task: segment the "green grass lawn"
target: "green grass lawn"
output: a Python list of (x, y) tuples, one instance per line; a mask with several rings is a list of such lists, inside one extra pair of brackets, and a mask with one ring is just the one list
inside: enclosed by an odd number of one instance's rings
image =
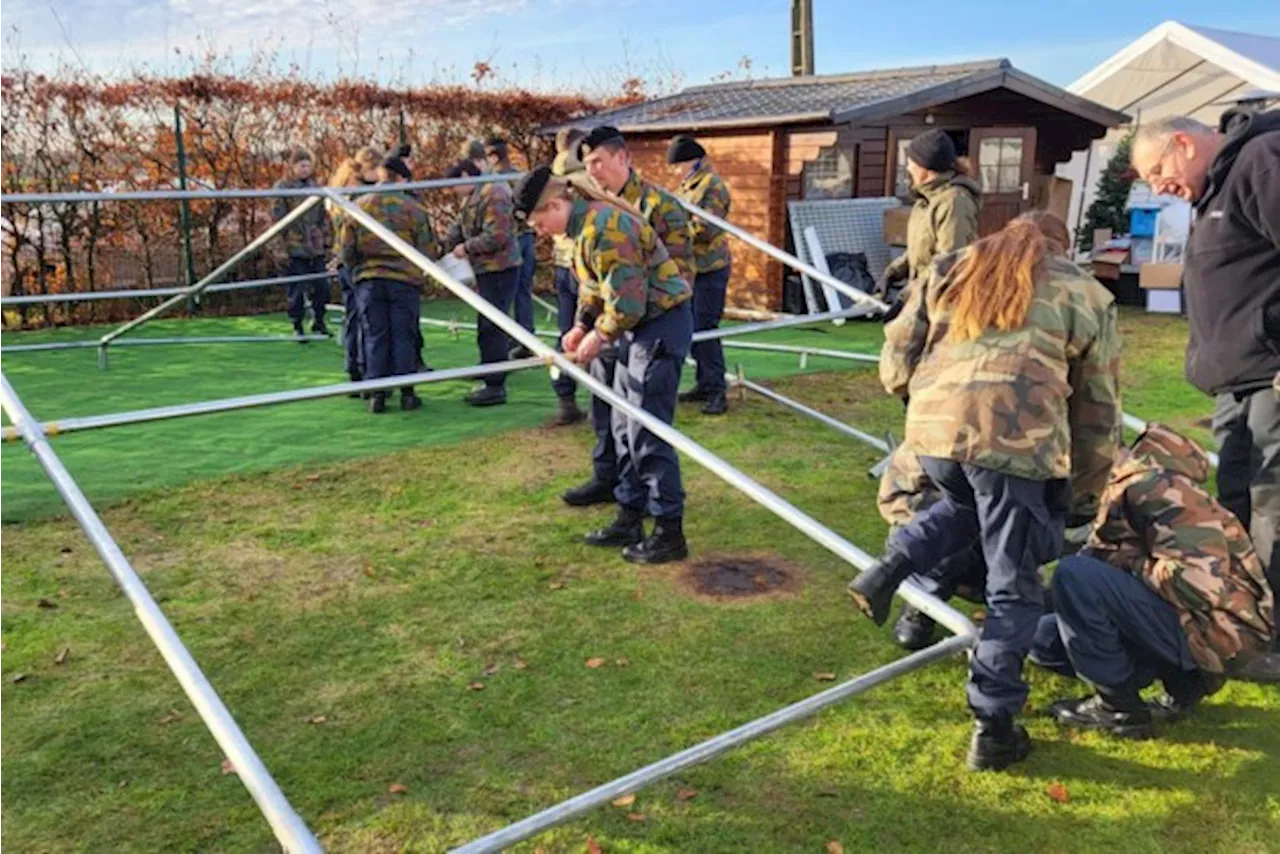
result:
[[(542, 371), (514, 378), (512, 405), (479, 413), (462, 406), (460, 385), (434, 386), (422, 411), (373, 419), (347, 398), (68, 436), (54, 442), (291, 801), (331, 851), (442, 851), (828, 686), (815, 673), (847, 678), (900, 657), (884, 631), (853, 615), (842, 593), (850, 568), (693, 464), (687, 464), (688, 532), (695, 554), (768, 554), (786, 562), (800, 582), (795, 593), (730, 603), (692, 596), (681, 567), (639, 568), (576, 540), (605, 513), (567, 509), (555, 496), (585, 473), (590, 431), (545, 429), (552, 403)], [(608, 852), (824, 851), (835, 840), (847, 850), (1273, 852), (1280, 822), (1280, 691), (1234, 683), (1156, 742), (1125, 743), (1062, 731), (1035, 712), (1080, 687), (1036, 671), (1028, 723), (1038, 749), (1010, 774), (971, 775), (961, 770), (969, 725), (963, 697), (964, 663), (958, 659), (931, 666), (647, 790), (626, 808), (603, 808), (516, 849), (581, 852), (590, 837)], [(18, 851), (264, 851), (274, 846), (268, 829), (160, 659), (75, 523), (57, 515), (57, 498), (19, 446), (4, 448), (3, 690), (3, 841)], [(100, 375), (92, 352), (9, 356), (4, 370), (38, 417), (79, 415), (329, 382), (340, 378), (337, 352), (326, 344), (122, 350)], [(871, 552), (886, 532), (874, 509), (873, 450), (756, 398), (713, 420), (682, 407), (680, 429)], [(1126, 314), (1125, 394), (1130, 412), (1187, 427), (1208, 413), (1209, 403), (1181, 381), (1182, 321)], [(874, 433), (898, 428), (902, 407), (881, 393), (872, 367), (796, 375), (794, 358), (751, 353), (747, 374)], [(878, 328), (852, 323), (836, 331), (774, 333), (773, 339), (875, 351)], [(280, 319), (157, 322), (151, 334), (201, 334), (282, 328)], [(437, 368), (469, 363), (474, 344), (427, 332), (428, 357)], [(1069, 793), (1065, 804), (1048, 795), (1055, 783)]]

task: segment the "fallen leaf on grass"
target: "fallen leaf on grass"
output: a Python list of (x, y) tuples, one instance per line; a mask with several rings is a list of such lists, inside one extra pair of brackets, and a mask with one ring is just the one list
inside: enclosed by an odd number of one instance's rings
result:
[(179, 711), (175, 709), (172, 709), (159, 719), (158, 723), (165, 725), (179, 721), (183, 718), (183, 714)]
[(118, 784), (118, 789), (122, 789), (126, 788), (128, 784), (128, 780), (120, 780)]
[(636, 794), (627, 794), (611, 801), (611, 806), (622, 808), (630, 806), (636, 802)]
[(224, 758), (221, 763), (221, 773), (224, 775), (236, 774), (236, 770), (231, 760)]
[(66, 662), (70, 653), (70, 647), (68, 646), (61, 649), (59, 653), (55, 657), (54, 661), (55, 665), (61, 665)]
[(318, 482), (321, 478), (321, 474), (311, 474), (304, 477), (304, 480), (310, 482)]
[(24, 673), (15, 673), (12, 678), (12, 682), (16, 684), (24, 681), (28, 676)]
[(628, 667), (630, 663), (628, 658), (624, 657), (620, 657), (615, 662), (616, 666), (621, 667)]
[(833, 672), (818, 672), (814, 674), (814, 678), (819, 681), (834, 681), (837, 675)]
[(398, 782), (394, 782), (388, 786), (388, 792), (392, 794), (405, 794), (408, 790), (406, 786)]
[(485, 689), (485, 684), (477, 681), (478, 682), (473, 682), (467, 685), (466, 690), (469, 691), (481, 691)]
[(40, 598), (37, 604), (39, 608), (46, 609), (57, 609), (58, 604), (47, 598)]
[(482, 672), (483, 676), (492, 676), (499, 672), (502, 666), (498, 663), (495, 663), (484, 668)]
[(599, 843), (594, 840), (594, 838), (589, 836), (586, 842), (586, 848), (587, 854), (602, 854), (602, 849)]
[(66, 589), (60, 589), (57, 593), (57, 597), (61, 599), (66, 599), (69, 595), (69, 591)]
[(587, 659), (585, 663), (588, 668), (597, 669), (603, 666), (607, 663), (605, 658), (599, 657), (593, 657), (588, 659)]
[(528, 663), (523, 659), (521, 658), (516, 660), (515, 664), (513, 665), (516, 670), (524, 670), (528, 668)]
[(427, 519), (418, 523), (419, 528), (430, 528), (436, 526), (436, 520), (432, 519)]
[(977, 609), (972, 614), (971, 618), (974, 622), (979, 623), (984, 622), (986, 615), (985, 609)]
[(307, 718), (305, 722), (312, 724), (322, 724), (327, 722), (328, 718), (324, 715), (314, 715)]
[(828, 854), (844, 854), (844, 850), (843, 845), (838, 841), (832, 840), (827, 842), (825, 849)]
[(631, 812), (626, 815), (627, 820), (634, 822), (642, 822), (647, 820), (647, 817), (643, 814), (635, 812)]
[(697, 792), (695, 790), (688, 788), (682, 788), (677, 791), (675, 797), (680, 801), (687, 801), (697, 796)]
[(1070, 795), (1066, 786), (1059, 782), (1055, 781), (1047, 787), (1046, 792), (1051, 799), (1060, 804), (1064, 804), (1070, 802)]
[(548, 583), (548, 588), (553, 591), (563, 589), (566, 587), (566, 583), (562, 581), (556, 580)]

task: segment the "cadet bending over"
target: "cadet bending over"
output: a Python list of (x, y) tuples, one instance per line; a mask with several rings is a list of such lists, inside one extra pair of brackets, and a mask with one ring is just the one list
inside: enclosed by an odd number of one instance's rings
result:
[[(543, 235), (567, 234), (575, 240), (573, 260), (579, 287), (575, 326), (562, 338), (563, 351), (581, 365), (594, 367), (605, 347), (616, 349), (616, 370), (612, 386), (616, 393), (669, 425), (673, 422), (681, 371), (692, 341), (691, 288), (653, 230), (639, 213), (601, 195), (594, 199), (574, 198), (565, 179), (553, 176), (549, 167), (540, 167), (527, 174), (516, 189), (517, 211)], [(688, 551), (683, 532), (684, 497), (677, 454), (671, 446), (624, 413), (612, 411), (612, 424), (619, 474), (615, 495), (619, 506), (616, 519), (609, 526), (585, 535), (591, 545), (623, 547), (623, 558), (637, 563), (659, 563), (686, 558)], [(656, 518), (652, 533), (645, 538), (642, 521), (647, 514)]]

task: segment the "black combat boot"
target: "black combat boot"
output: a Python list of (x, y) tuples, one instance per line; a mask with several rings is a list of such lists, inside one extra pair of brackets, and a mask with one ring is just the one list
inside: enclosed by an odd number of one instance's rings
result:
[(372, 393), (369, 399), (368, 409), (371, 414), (381, 414), (386, 412), (386, 391), (377, 391)]
[(904, 605), (899, 618), (894, 626), (893, 635), (895, 642), (902, 648), (912, 651), (923, 649), (933, 643), (934, 637), (935, 621), (922, 612), (910, 605)]
[(1165, 692), (1146, 704), (1154, 720), (1161, 722), (1174, 722), (1186, 716), (1207, 696), (1217, 687), (1221, 685), (1220, 679), (1214, 683), (1199, 671), (1178, 671), (1165, 674), (1161, 679)]
[(979, 718), (975, 723), (967, 758), (968, 768), (973, 771), (990, 770), (1001, 770), (1026, 758), (1031, 750), (1032, 742), (1024, 727), (1014, 723), (1011, 718), (1001, 718), (983, 719)]
[(1049, 713), (1061, 724), (1074, 727), (1100, 730), (1121, 738), (1144, 739), (1154, 736), (1153, 718), (1151, 711), (1132, 687), (1110, 689), (1100, 688), (1098, 693), (1088, 698), (1056, 701), (1049, 708)]
[(613, 522), (605, 527), (588, 532), (584, 537), (584, 541), (589, 545), (607, 547), (625, 547), (640, 543), (644, 540), (643, 522), (644, 512), (640, 510), (619, 506), (618, 513)]
[(477, 407), (484, 407), (505, 404), (507, 400), (507, 394), (504, 386), (496, 385), (484, 385), (467, 395), (464, 401), (469, 405)]
[(682, 403), (697, 402), (707, 401), (710, 396), (710, 392), (702, 386), (696, 386), (692, 389), (678, 394), (678, 401)]
[(400, 405), (401, 410), (406, 411), (410, 411), (422, 408), (423, 402), (412, 387), (401, 388)]
[(558, 402), (558, 409), (556, 417), (552, 421), (553, 426), (569, 426), (585, 420), (585, 414), (577, 405), (574, 397), (559, 397)]
[(328, 337), (332, 337), (332, 334), (323, 321), (318, 321), (312, 325), (311, 330), (312, 333)]
[(883, 625), (888, 618), (893, 595), (901, 583), (915, 570), (906, 557), (896, 552), (889, 552), (886, 556), (852, 580), (848, 586), (848, 593), (861, 611), (878, 625)]
[[(363, 378), (359, 371), (353, 371), (349, 373), (349, 378), (351, 382), (360, 382)], [(365, 396), (360, 392), (352, 392), (348, 394), (348, 398), (359, 399)]]
[(614, 492), (616, 481), (603, 481), (593, 475), (589, 480), (562, 493), (561, 497), (564, 502), (571, 506), (587, 506), (599, 504), (613, 503), (615, 501)]
[(1232, 667), (1231, 678), (1263, 684), (1271, 684), (1280, 683), (1280, 651), (1273, 651), (1268, 653), (1261, 653), (1253, 656), (1246, 662), (1237, 667)]
[(302, 323), (299, 322), (294, 324), (294, 333), (298, 339), (298, 344), (308, 344), (309, 342), (305, 337), (305, 332)]
[(726, 392), (722, 389), (708, 394), (705, 405), (701, 408), (701, 412), (706, 415), (720, 415), (726, 413), (728, 408)]
[(646, 564), (658, 564), (681, 560), (688, 558), (688, 549), (682, 528), (682, 517), (657, 518), (652, 534), (641, 542), (624, 548), (622, 555), (628, 562)]

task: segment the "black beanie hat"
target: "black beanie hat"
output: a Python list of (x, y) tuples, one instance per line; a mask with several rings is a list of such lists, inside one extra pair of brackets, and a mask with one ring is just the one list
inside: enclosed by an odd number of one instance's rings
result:
[(388, 171), (401, 177), (411, 182), (413, 178), (411, 171), (399, 156), (393, 156), (385, 159), (382, 164)]
[(528, 216), (537, 206), (541, 196), (552, 176), (552, 171), (550, 167), (543, 165), (527, 172), (516, 184), (513, 192), (515, 215), (518, 220), (526, 220)]
[(464, 177), (475, 177), (481, 174), (479, 167), (470, 160), (460, 160), (451, 165), (446, 172), (446, 178), (453, 179)]
[(673, 165), (699, 159), (706, 156), (706, 151), (692, 136), (680, 135), (672, 139), (667, 152), (667, 163)]
[(578, 146), (577, 152), (579, 159), (584, 159), (590, 151), (606, 143), (615, 142), (625, 144), (625, 140), (622, 134), (616, 127), (608, 126), (600, 126), (590, 131), (581, 141)]
[(907, 147), (907, 155), (910, 160), (923, 168), (936, 172), (954, 171), (956, 167), (956, 149), (950, 136), (942, 130), (930, 129), (912, 138)]

